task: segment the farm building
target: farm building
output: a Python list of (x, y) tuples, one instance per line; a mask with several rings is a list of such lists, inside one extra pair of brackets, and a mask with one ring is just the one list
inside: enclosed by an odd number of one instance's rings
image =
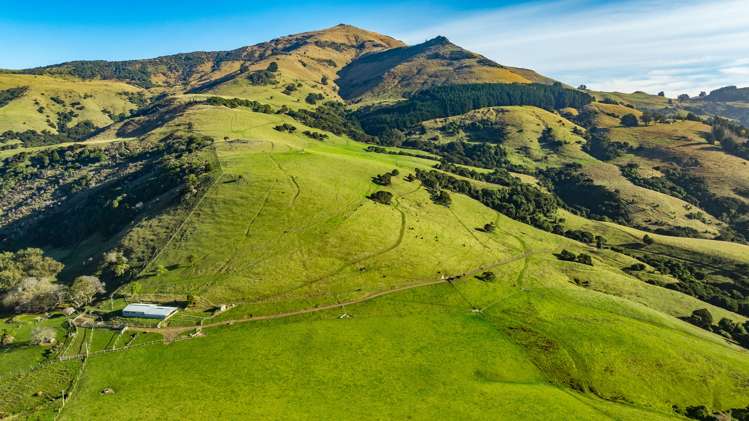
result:
[(156, 304), (134, 303), (126, 306), (122, 311), (122, 315), (125, 317), (146, 318), (159, 319), (166, 319), (175, 313), (179, 309), (176, 307), (161, 306)]

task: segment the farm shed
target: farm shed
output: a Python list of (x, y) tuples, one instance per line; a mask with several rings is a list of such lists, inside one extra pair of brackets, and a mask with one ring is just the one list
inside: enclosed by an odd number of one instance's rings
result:
[(122, 315), (125, 317), (146, 318), (159, 319), (166, 319), (175, 313), (179, 309), (176, 307), (161, 306), (156, 304), (134, 303), (126, 306), (122, 311)]

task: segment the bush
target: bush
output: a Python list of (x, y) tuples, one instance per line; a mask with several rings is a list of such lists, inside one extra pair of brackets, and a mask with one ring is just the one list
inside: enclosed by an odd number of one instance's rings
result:
[(48, 327), (37, 327), (32, 331), (31, 338), (31, 343), (36, 345), (40, 345), (55, 344), (57, 335), (55, 329)]
[(493, 221), (489, 223), (488, 223), (477, 229), (480, 231), (488, 233), (491, 233), (496, 231), (496, 226)]
[(391, 204), (393, 195), (389, 192), (385, 191), (377, 191), (366, 197), (370, 198), (369, 199), (382, 204), (389, 205)]
[(476, 278), (481, 281), (486, 282), (491, 282), (495, 280), (496, 276), (494, 272), (489, 271), (485, 271), (479, 275), (476, 275)]
[(389, 173), (384, 173), (386, 174), (376, 175), (376, 176), (372, 178), (373, 183), (383, 186), (387, 186), (391, 184), (391, 179), (392, 175)]
[(283, 124), (279, 125), (278, 125), (274, 127), (274, 131), (275, 130), (282, 132), (294, 133), (297, 129), (296, 127), (290, 124), (286, 123)]
[(565, 249), (564, 249), (559, 253), (555, 255), (559, 260), (566, 261), (574, 262), (588, 265), (593, 266), (592, 258), (590, 255), (583, 253), (577, 255)]
[(267, 70), (260, 70), (252, 72), (247, 76), (247, 80), (253, 85), (257, 86), (270, 85), (277, 83), (274, 73)]
[(639, 125), (639, 121), (636, 115), (632, 114), (626, 114), (621, 117), (620, 121), (623, 127), (636, 127)]
[(316, 140), (323, 141), (327, 139), (329, 135), (322, 133), (318, 132), (314, 132), (306, 130), (302, 133), (308, 137)]
[(305, 100), (308, 104), (313, 105), (314, 105), (319, 101), (324, 99), (324, 95), (317, 93), (310, 93), (306, 96)]

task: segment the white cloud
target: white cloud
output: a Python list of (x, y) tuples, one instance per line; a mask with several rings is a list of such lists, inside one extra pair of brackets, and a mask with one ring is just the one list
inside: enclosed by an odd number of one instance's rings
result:
[(679, 2), (660, 0), (638, 0), (603, 4), (582, 0), (550, 1), (503, 8), (475, 15), (459, 17), (446, 23), (402, 35), (407, 42), (416, 43), (437, 35), (445, 35), (454, 42), (507, 65), (528, 67), (571, 84), (583, 83), (601, 89), (665, 91), (671, 96), (684, 92), (692, 94), (726, 85), (749, 85), (747, 74), (749, 59), (749, 7), (746, 0), (691, 0)]

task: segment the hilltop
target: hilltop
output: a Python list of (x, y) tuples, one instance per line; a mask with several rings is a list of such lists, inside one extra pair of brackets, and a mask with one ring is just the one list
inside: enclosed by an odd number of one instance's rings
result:
[[(411, 47), (393, 38), (343, 24), (224, 52), (202, 52), (126, 62), (74, 62), (0, 75), (0, 300), (3, 329), (0, 362), (0, 415), (30, 419), (354, 418), (437, 419), (743, 419), (749, 409), (749, 131), (733, 119), (692, 108), (697, 100), (575, 89), (529, 70), (503, 66), (439, 37)], [(130, 302), (155, 302), (181, 308), (167, 321), (125, 318), (120, 311)]]

